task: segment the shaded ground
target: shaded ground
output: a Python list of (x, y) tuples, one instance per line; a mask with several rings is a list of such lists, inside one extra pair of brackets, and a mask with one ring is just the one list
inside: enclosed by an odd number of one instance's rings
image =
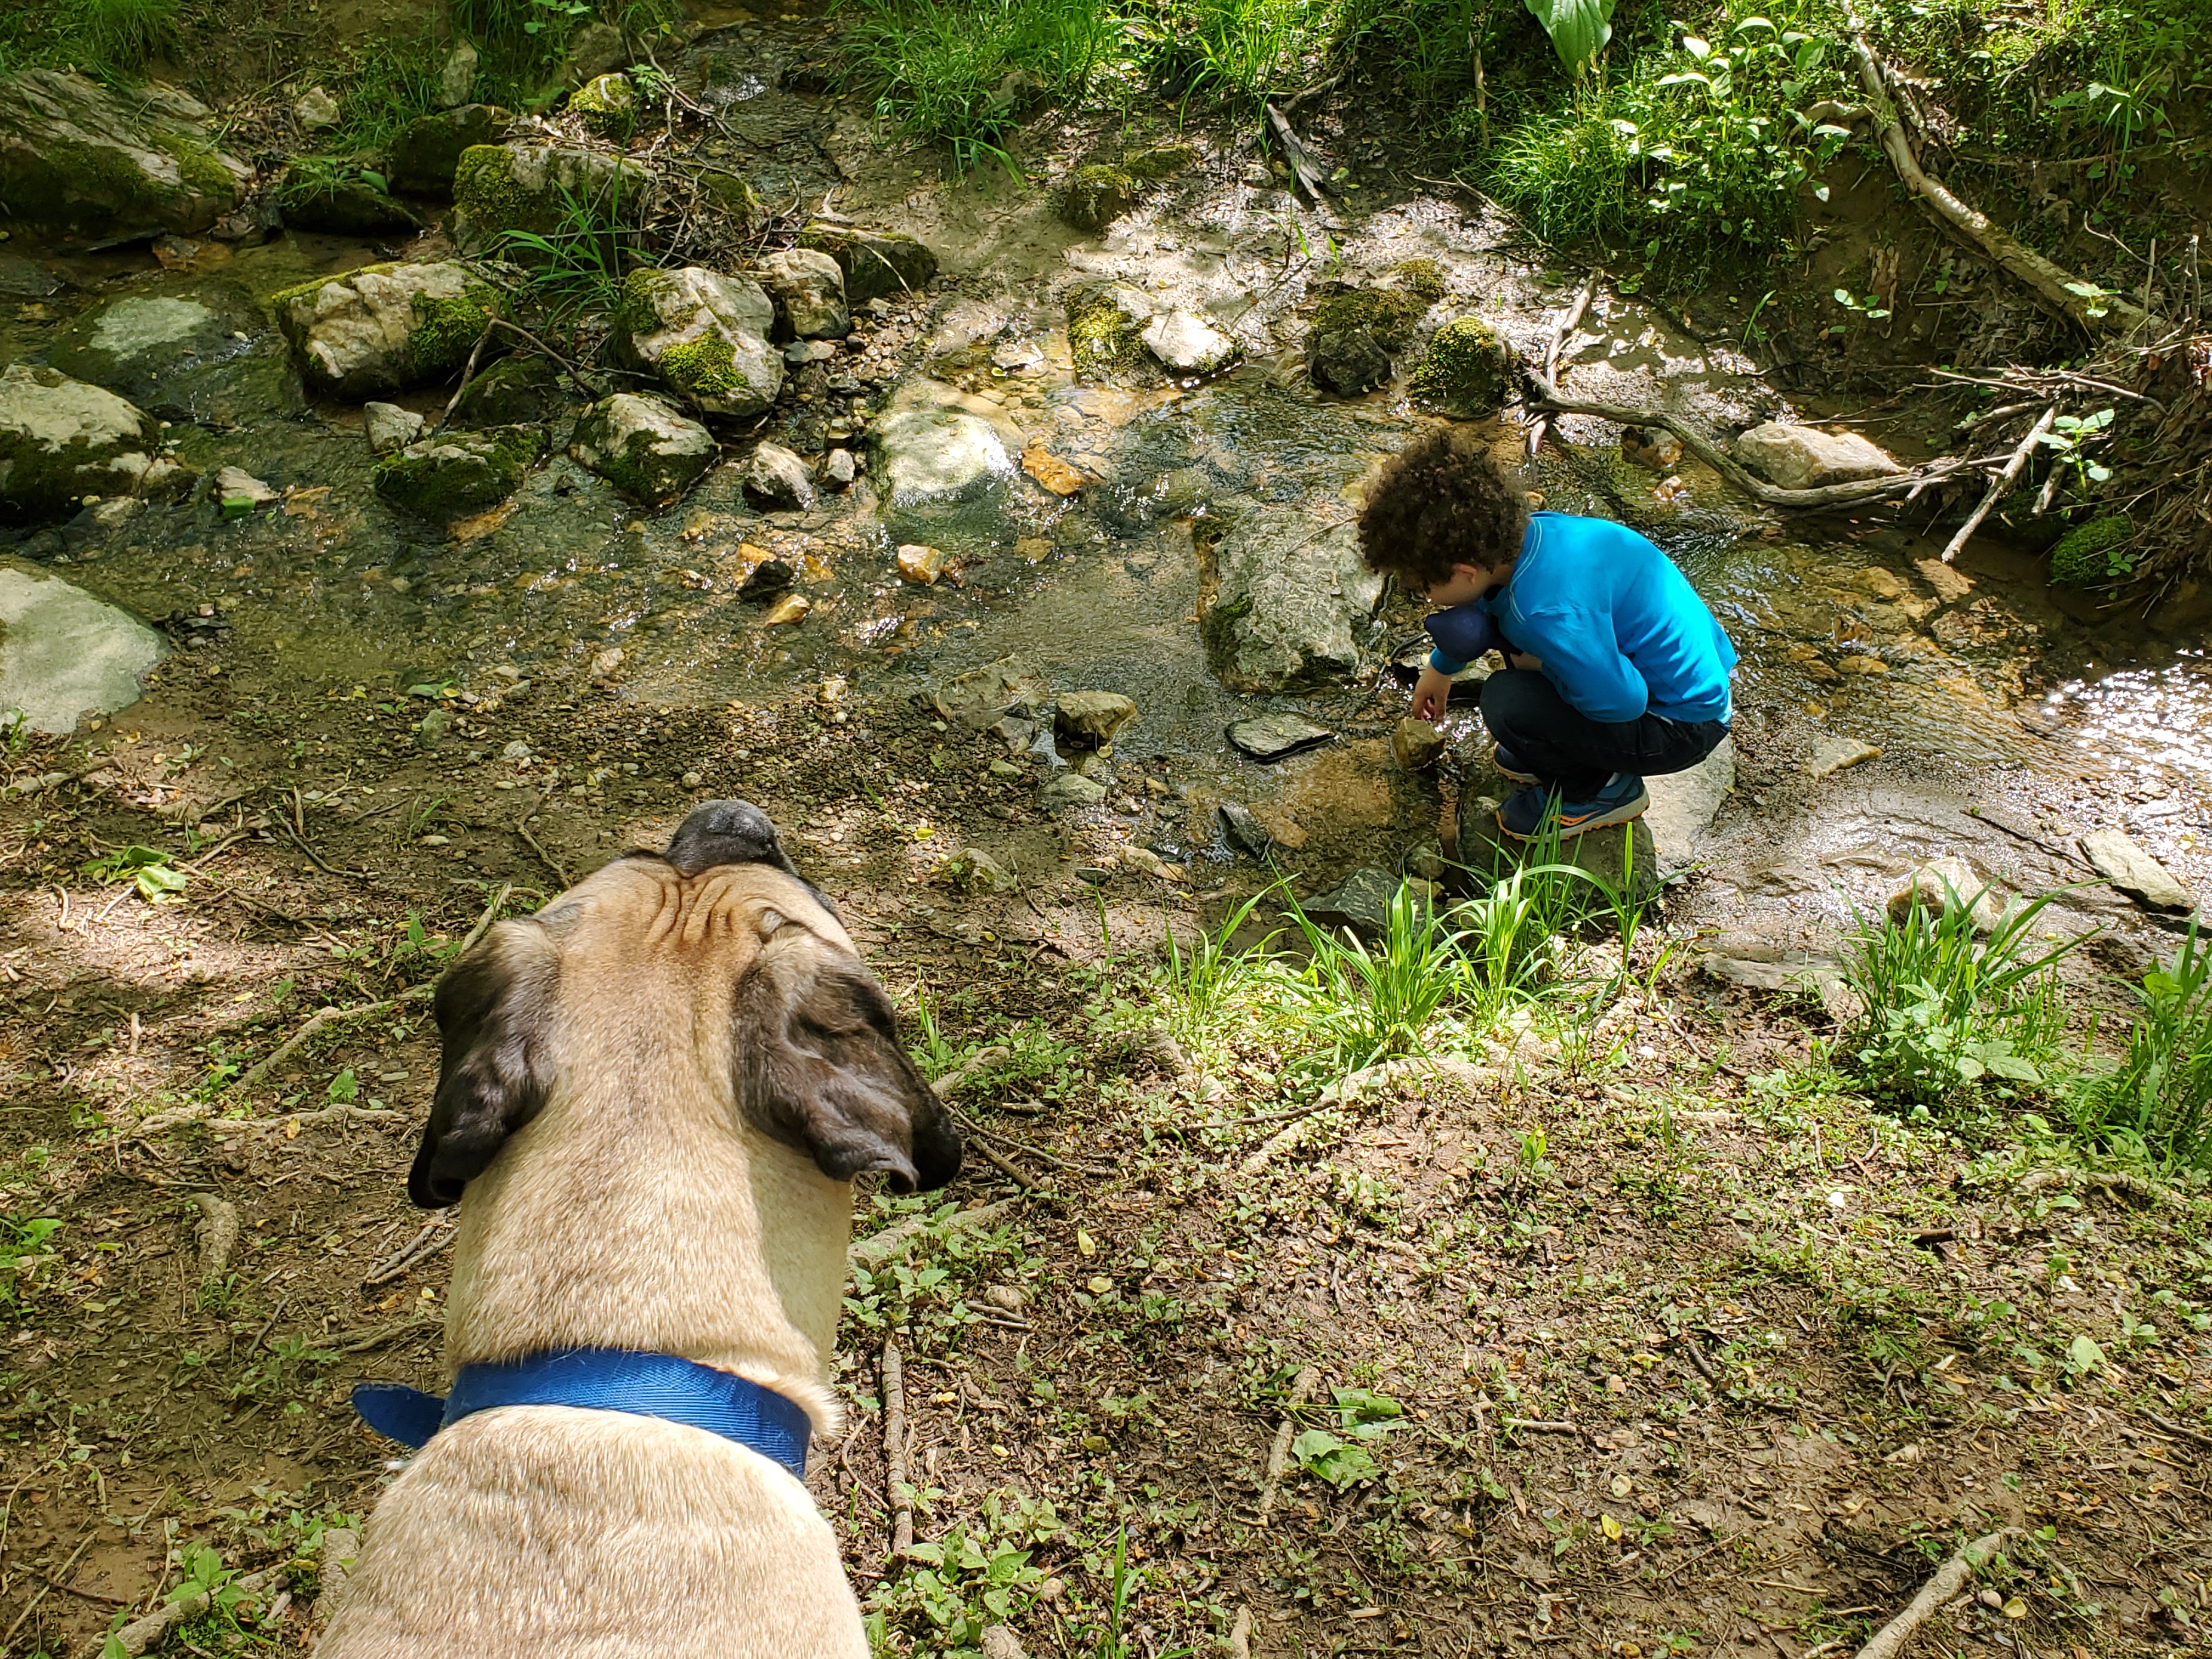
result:
[[(2045, 1182), (2056, 1146), (1974, 1149), (1785, 1080), (1825, 1022), (1665, 969), (1566, 1053), (1530, 1041), (1510, 1061), (1369, 1079), (1353, 1104), (1320, 1111), (1264, 1025), (1184, 1029), (1198, 1072), (1146, 1034), (1162, 1013), (1148, 965), (1191, 902), (1133, 872), (1096, 890), (1068, 874), (1182, 803), (1074, 830), (1042, 819), (965, 744), (902, 707), (863, 700), (665, 713), (554, 682), (465, 720), (537, 759), (466, 763), (415, 746), (419, 698), (229, 707), (185, 658), (82, 780), (3, 805), (6, 1212), (62, 1224), (19, 1262), (7, 1345), (4, 1586), (10, 1652), (72, 1652), (174, 1579), (183, 1548), (206, 1540), (238, 1568), (286, 1559), (318, 1517), (370, 1508), (391, 1449), (350, 1421), (343, 1391), (365, 1376), (434, 1384), (441, 1231), (408, 1211), (399, 1184), (436, 1061), (420, 988), (498, 893), (525, 907), (623, 844), (662, 838), (699, 796), (744, 793), (769, 806), (907, 1006), (933, 1020), (933, 1066), (1000, 1045), (957, 1097), (1034, 1192), (973, 1157), (951, 1203), (1016, 1200), (981, 1228), (928, 1223), (858, 1279), (841, 1360), (854, 1425), (813, 1479), (897, 1651), (951, 1651), (1004, 1612), (1035, 1653), (1091, 1651), (1112, 1620), (1115, 1540), (1127, 1540), (1121, 1650), (1152, 1654), (1229, 1634), (1249, 1607), (1251, 1653), (1777, 1650), (1789, 1659), (1881, 1622), (1963, 1532), (2026, 1526), (1998, 1609), (1954, 1610), (1948, 1646), (2166, 1652), (2191, 1640), (2205, 1557), (2207, 1201), (2176, 1191)], [(903, 1351), (921, 1538), (952, 1559), (889, 1577), (878, 1358), (886, 1333)], [(80, 870), (102, 851), (179, 837), (174, 821), (206, 824), (184, 902), (157, 907)], [(1319, 1377), (1297, 1421), (1370, 1457), (1372, 1469), (1304, 1440), (1264, 1525), (1257, 1508), (1288, 1390), (1307, 1366)], [(1021, 874), (1019, 892), (963, 901), (922, 881), (950, 848), (974, 842)], [(226, 1198), (245, 1224), (228, 1272), (202, 1285), (191, 1194)], [(361, 1010), (242, 1091), (225, 1087), (324, 1006)], [(287, 1644), (307, 1632), (304, 1593), (273, 1622)], [(863, 1201), (862, 1234), (916, 1206)]]

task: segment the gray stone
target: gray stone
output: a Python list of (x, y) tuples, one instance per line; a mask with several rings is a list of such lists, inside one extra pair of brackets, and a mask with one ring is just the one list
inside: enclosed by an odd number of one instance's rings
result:
[(1834, 956), (1784, 944), (1761, 933), (1740, 931), (1718, 935), (1696, 958), (1700, 969), (1711, 977), (1743, 988), (1814, 1000), (1838, 1024), (1848, 1024), (1863, 1012), (1856, 996), (1850, 990)]
[(324, 87), (318, 85), (310, 88), (296, 100), (293, 106), (293, 114), (301, 127), (311, 133), (337, 126), (343, 118), (337, 101)]
[(312, 1622), (317, 1630), (325, 1628), (341, 1601), (355, 1571), (362, 1548), (359, 1533), (347, 1528), (328, 1528), (321, 1534), (319, 1555), (318, 1593), (311, 1611)]
[(37, 732), (63, 736), (73, 732), (82, 719), (111, 714), (138, 700), (144, 677), (163, 654), (160, 635), (137, 618), (53, 575), (27, 566), (0, 562), (0, 718), (15, 715)]
[(468, 105), (479, 64), (479, 56), (473, 45), (463, 40), (448, 54), (441, 70), (437, 94), (437, 106), (442, 111), (451, 111)]
[(267, 483), (234, 466), (225, 466), (217, 470), (214, 481), (213, 493), (225, 520), (246, 517), (253, 508), (277, 499), (277, 491)]
[(416, 747), (425, 750), (434, 750), (447, 734), (452, 724), (452, 715), (445, 708), (434, 707), (428, 711), (414, 729), (413, 740)]
[(1270, 712), (1232, 723), (1225, 731), (1230, 741), (1243, 752), (1265, 763), (1279, 760), (1329, 741), (1334, 733), (1291, 713)]
[(1070, 809), (1097, 805), (1104, 800), (1108, 793), (1106, 787), (1071, 770), (1058, 775), (1039, 791), (1039, 803), (1048, 812), (1056, 812)]
[(1970, 913), (1973, 931), (1987, 934), (2002, 923), (2007, 908), (2003, 895), (1960, 858), (1944, 856), (1918, 866), (1888, 898), (1885, 909), (1893, 921), (1904, 921), (1916, 905), (1933, 918), (1965, 911)]
[(822, 463), (821, 472), (823, 482), (831, 489), (842, 491), (850, 488), (856, 479), (858, 472), (857, 465), (851, 451), (841, 447), (830, 450)]
[(392, 144), (385, 173), (391, 190), (404, 193), (448, 198), (453, 193), (456, 173), (463, 152), (475, 146), (496, 146), (506, 139), (514, 118), (507, 110), (487, 104), (466, 104), (415, 118)]
[(563, 88), (577, 88), (604, 75), (625, 67), (630, 60), (630, 52), (619, 29), (599, 21), (586, 24), (571, 37), (560, 78)]
[(1029, 749), (1036, 733), (1038, 724), (1036, 720), (1023, 719), (1010, 714), (987, 728), (1006, 744), (1009, 756), (1020, 756)]
[(1266, 860), (1273, 845), (1273, 836), (1250, 809), (1239, 802), (1224, 801), (1218, 803), (1218, 811), (1224, 836), (1234, 848), (1256, 860)]
[(588, 407), (579, 418), (569, 452), (574, 459), (635, 501), (654, 506), (673, 501), (711, 466), (719, 455), (719, 446), (710, 432), (657, 398), (619, 392)]
[(769, 557), (753, 568), (747, 574), (738, 589), (738, 599), (747, 603), (758, 603), (789, 589), (796, 578), (796, 570), (791, 563), (781, 558)]
[(1859, 739), (1827, 734), (1816, 741), (1805, 763), (1805, 769), (1816, 780), (1879, 757), (1883, 752), (1881, 748)]
[(34, 301), (46, 298), (58, 291), (62, 284), (47, 269), (32, 259), (11, 252), (0, 251), (0, 296)]
[(767, 342), (775, 318), (773, 303), (757, 283), (694, 266), (674, 270), (642, 269), (627, 277), (612, 342), (618, 355), (636, 367), (652, 373), (702, 413), (739, 418), (763, 412), (773, 404), (784, 380), (783, 355)]
[[(1606, 893), (1647, 902), (1659, 892), (1668, 863), (1666, 852), (1646, 818), (1587, 831), (1559, 842), (1557, 861), (1587, 871), (1597, 882), (1585, 895), (1593, 907), (1607, 903)], [(1527, 860), (1531, 843), (1507, 836), (1497, 816), (1503, 803), (1494, 796), (1462, 797), (1458, 807), (1454, 879), (1486, 892), (1495, 881)]]
[(1015, 890), (1017, 884), (1012, 876), (981, 848), (967, 846), (947, 859), (939, 870), (939, 879), (956, 891), (972, 894), (992, 894)]
[[(1300, 907), (1309, 921), (1325, 929), (1348, 928), (1366, 939), (1375, 940), (1388, 935), (1391, 908), (1404, 882), (1397, 875), (1370, 866), (1356, 869), (1330, 892), (1302, 902)], [(1424, 883), (1410, 886), (1419, 914), (1425, 915), (1431, 908)]]
[(835, 257), (816, 250), (796, 246), (769, 256), (762, 264), (762, 283), (783, 312), (793, 333), (803, 339), (842, 338), (851, 331), (843, 272)]
[(299, 410), (304, 398), (282, 338), (270, 330), (260, 309), (239, 284), (217, 281), (158, 294), (127, 295), (88, 310), (63, 331), (47, 354), (49, 366), (72, 378), (105, 387), (160, 419), (234, 427)]
[(568, 100), (568, 109), (589, 129), (604, 137), (619, 140), (628, 134), (635, 125), (640, 104), (636, 85), (629, 76), (615, 71), (593, 77), (575, 89)]
[[(335, 277), (314, 280), (271, 296), (269, 302), (312, 390), (333, 398), (358, 400), (449, 380), (463, 369), (491, 317), (504, 313), (505, 303), (498, 290), (465, 263), (443, 261), (366, 266)], [(495, 330), (489, 353), (505, 349)]]
[(363, 178), (317, 179), (289, 174), (282, 200), (287, 228), (367, 239), (390, 239), (410, 234), (422, 227), (412, 210)]
[(754, 505), (765, 508), (806, 509), (813, 506), (817, 497), (811, 473), (805, 462), (790, 449), (772, 442), (762, 442), (747, 462), (740, 479), (744, 495)]
[(546, 448), (546, 433), (538, 427), (508, 427), (475, 431), (448, 430), (385, 454), (375, 464), (372, 477), (377, 495), (391, 505), (434, 522), (447, 522), (492, 508), (512, 495)]
[(933, 500), (968, 498), (1013, 475), (1015, 465), (996, 429), (985, 419), (959, 408), (913, 409), (891, 416), (871, 430), (878, 465), (894, 501), (902, 506)]
[(826, 253), (836, 261), (845, 278), (845, 294), (848, 305), (859, 305), (878, 296), (920, 293), (938, 271), (938, 258), (927, 246), (910, 236), (818, 221), (804, 227), (796, 240), (799, 247)]
[(2117, 888), (2153, 910), (2187, 915), (2196, 909), (2197, 902), (2195, 894), (2128, 836), (2119, 830), (2106, 830), (2089, 832), (2080, 838), (2081, 849), (2094, 868)]
[(516, 257), (505, 240), (509, 230), (551, 234), (566, 224), (580, 202), (627, 230), (640, 227), (652, 214), (653, 175), (642, 162), (577, 145), (517, 141), (496, 145), (475, 145), (464, 150), (456, 166), (452, 189), (456, 209), (448, 226), (454, 242), (465, 253), (484, 257), (506, 250), (507, 257)]
[[(1049, 724), (1040, 721), (1034, 727), (1024, 757), (1029, 763), (1035, 775), (1042, 778), (1050, 778), (1068, 769), (1069, 762), (1059, 753), (1054, 738), (1054, 732)], [(1080, 767), (1087, 777), (1095, 768)], [(1085, 755), (1086, 761), (1095, 757)]]
[(1905, 471), (1900, 464), (1868, 440), (1854, 433), (1836, 434), (1806, 426), (1770, 422), (1746, 431), (1735, 442), (1735, 459), (1776, 485), (1787, 489), (1807, 489), (1893, 475)]
[(1188, 311), (1174, 310), (1158, 316), (1141, 331), (1141, 341), (1164, 368), (1179, 375), (1211, 374), (1227, 366), (1238, 353), (1234, 340)]
[(373, 401), (363, 404), (364, 425), (372, 453), (382, 455), (404, 447), (420, 439), (426, 422), (423, 415), (392, 404)]
[(1419, 772), (1432, 767), (1440, 760), (1448, 745), (1443, 732), (1428, 721), (1408, 718), (1401, 719), (1394, 731), (1391, 742), (1393, 757), (1399, 768), (1406, 772)]
[(121, 495), (150, 492), (162, 488), (178, 474), (174, 465), (159, 455), (159, 427), (143, 410), (108, 391), (70, 379), (54, 370), (15, 363), (0, 374), (0, 514), (21, 521), (40, 522), (73, 515), (85, 495)]
[(1008, 657), (955, 676), (932, 690), (932, 706), (941, 718), (975, 732), (987, 731), (1008, 714), (1034, 717), (1050, 702), (1049, 685), (1033, 668), (1018, 658)]
[(1651, 802), (1644, 817), (1660, 844), (1685, 853), (1711, 824), (1726, 797), (1735, 787), (1735, 754), (1732, 737), (1727, 738), (1696, 767), (1680, 773), (1648, 777), (1645, 783)]
[(451, 425), (470, 428), (547, 423), (566, 411), (571, 400), (561, 370), (547, 358), (531, 353), (509, 356), (476, 375), (459, 396), (448, 421)]
[(72, 72), (28, 68), (0, 78), (0, 198), (12, 219), (40, 225), (71, 240), (105, 244), (164, 233), (189, 235), (205, 230), (238, 205), (253, 183), (253, 169), (220, 149), (204, 124), (210, 110), (186, 94), (155, 82), (114, 90)]
[(1216, 579), (1199, 624), (1214, 672), (1231, 690), (1259, 693), (1310, 686), (1352, 673), (1361, 663), (1361, 636), (1370, 628), (1382, 593), (1382, 578), (1361, 561), (1351, 521), (1328, 525), (1292, 507), (1267, 507), (1241, 517), (1215, 546), (1212, 560)]
[(1120, 731), (1137, 717), (1137, 705), (1130, 699), (1119, 694), (1097, 690), (1078, 690), (1060, 694), (1054, 709), (1054, 727), (1059, 736), (1073, 743), (1096, 747), (1109, 744)]
[(1646, 470), (1664, 473), (1672, 471), (1680, 463), (1685, 449), (1678, 436), (1662, 427), (1641, 427), (1624, 426), (1619, 445), (1623, 459)]
[(801, 367), (810, 363), (832, 361), (837, 355), (837, 347), (828, 340), (798, 340), (787, 344), (783, 349), (784, 361), (790, 366)]

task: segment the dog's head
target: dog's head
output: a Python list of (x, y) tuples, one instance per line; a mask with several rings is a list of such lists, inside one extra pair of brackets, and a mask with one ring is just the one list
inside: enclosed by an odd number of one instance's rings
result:
[[(893, 1008), (824, 897), (792, 866), (766, 814), (745, 801), (720, 801), (692, 812), (664, 854), (635, 853), (589, 877), (532, 918), (501, 922), (441, 981), (434, 1004), (443, 1044), (439, 1085), (408, 1186), (411, 1200), (422, 1208), (447, 1207), (546, 1103), (564, 1065), (726, 1066), (735, 1109), (762, 1133), (809, 1154), (823, 1174), (840, 1181), (876, 1170), (900, 1194), (940, 1188), (957, 1172), (962, 1150), (941, 1104), (899, 1042)], [(726, 1016), (727, 1042), (702, 1026)]]

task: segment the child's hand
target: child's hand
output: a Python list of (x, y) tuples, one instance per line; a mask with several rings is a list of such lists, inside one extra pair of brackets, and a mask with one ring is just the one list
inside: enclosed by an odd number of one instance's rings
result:
[(1414, 719), (1434, 721), (1443, 719), (1449, 701), (1452, 683), (1451, 678), (1432, 665), (1421, 669), (1413, 690), (1411, 712)]

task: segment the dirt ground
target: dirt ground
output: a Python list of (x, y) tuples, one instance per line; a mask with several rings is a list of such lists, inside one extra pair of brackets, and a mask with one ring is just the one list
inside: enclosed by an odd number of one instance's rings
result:
[[(1093, 889), (1072, 872), (1181, 805), (1170, 791), (1103, 828), (1066, 830), (921, 711), (816, 694), (772, 708), (660, 710), (580, 683), (457, 689), (435, 748), (416, 737), (428, 700), (313, 687), (233, 702), (217, 647), (172, 658), (144, 702), (90, 738), (16, 754), (0, 806), (0, 1199), (9, 1226), (0, 1517), (0, 1653), (86, 1653), (181, 1582), (279, 1569), (232, 1608), (179, 1625), (169, 1651), (305, 1648), (319, 1529), (372, 1509), (395, 1449), (352, 1419), (345, 1392), (371, 1376), (436, 1388), (446, 1223), (410, 1211), (402, 1181), (437, 1064), (426, 988), (481, 920), (532, 907), (624, 845), (657, 845), (699, 799), (742, 793), (775, 815), (802, 867), (834, 895), (975, 1130), (966, 1173), (933, 1200), (856, 1197), (857, 1267), (839, 1364), (850, 1430), (817, 1452), (811, 1481), (890, 1653), (963, 1653), (1003, 1621), (1033, 1654), (1814, 1654), (1849, 1650), (1897, 1612), (1961, 1539), (2008, 1528), (2005, 1558), (1929, 1626), (1923, 1651), (2105, 1654), (2191, 1651), (2209, 1608), (2212, 1200), (2161, 1183), (2098, 1184), (2051, 1141), (1971, 1146), (1791, 1076), (1825, 1029), (1818, 1014), (1662, 971), (1583, 1045), (1364, 1074), (1320, 1104), (1289, 1091), (1289, 1057), (1247, 1036), (1159, 1040), (1158, 940), (1199, 919), (1183, 890), (1126, 868)], [(883, 1352), (901, 1355), (919, 1559), (891, 1560)], [(159, 905), (83, 866), (132, 844), (168, 848), (190, 879)], [(963, 898), (928, 878), (948, 850), (984, 846), (1021, 878), (1016, 892)], [(206, 1274), (204, 1194), (234, 1206), (241, 1228), (220, 1273)]]

